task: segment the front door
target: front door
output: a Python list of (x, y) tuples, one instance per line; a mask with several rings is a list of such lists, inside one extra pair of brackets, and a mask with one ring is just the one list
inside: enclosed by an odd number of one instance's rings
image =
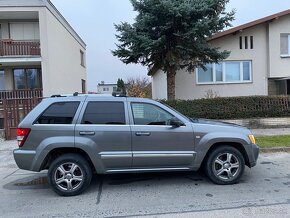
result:
[(95, 101), (90, 101), (83, 107), (83, 116), (77, 125), (75, 130), (76, 146), (77, 147), (85, 149), (93, 158), (94, 164), (98, 167), (97, 171), (106, 172), (112, 170), (126, 169), (131, 168), (132, 164), (131, 135), (129, 123), (127, 114), (127, 110), (125, 107), (124, 102), (120, 101), (114, 101), (110, 102), (106, 101)]
[(149, 103), (131, 102), (129, 106), (133, 122), (131, 126), (132, 136), (133, 166), (133, 168), (175, 168), (189, 167), (192, 163), (195, 155), (194, 148), (194, 140), (192, 127), (189, 123), (177, 128), (170, 126), (168, 121), (175, 117), (173, 115), (162, 108), (156, 105)]

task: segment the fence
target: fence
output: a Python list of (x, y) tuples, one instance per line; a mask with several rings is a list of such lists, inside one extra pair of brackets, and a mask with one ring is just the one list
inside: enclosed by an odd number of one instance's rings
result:
[(4, 99), (2, 100), (2, 104), (4, 116), (4, 122), (5, 136), (6, 140), (16, 139), (16, 130), (19, 124), (24, 117), (40, 102), (42, 98), (34, 97), (35, 98), (17, 99)]

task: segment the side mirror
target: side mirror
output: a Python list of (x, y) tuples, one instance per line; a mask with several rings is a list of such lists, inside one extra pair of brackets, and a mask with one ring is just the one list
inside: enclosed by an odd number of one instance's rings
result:
[(173, 118), (169, 120), (169, 125), (175, 128), (177, 128), (184, 125), (180, 120), (176, 118)]

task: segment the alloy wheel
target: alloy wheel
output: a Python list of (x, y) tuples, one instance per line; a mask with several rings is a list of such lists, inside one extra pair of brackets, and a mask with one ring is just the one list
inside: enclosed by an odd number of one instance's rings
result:
[(237, 176), (240, 169), (240, 163), (238, 157), (231, 153), (223, 153), (218, 155), (213, 163), (213, 171), (215, 175), (215, 176), (224, 181), (227, 181), (232, 180)]
[(80, 166), (79, 166), (75, 163), (69, 162), (67, 163), (61, 164), (60, 166), (56, 168), (54, 175), (54, 179), (56, 184), (61, 190), (68, 191), (73, 191), (77, 189), (82, 185), (84, 177), (84, 174)]

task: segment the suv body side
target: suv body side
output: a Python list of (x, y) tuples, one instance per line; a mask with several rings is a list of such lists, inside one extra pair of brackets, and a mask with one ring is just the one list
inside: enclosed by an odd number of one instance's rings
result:
[[(78, 97), (52, 98), (45, 100), (33, 110), (20, 124), (18, 128), (30, 128), (31, 131), (23, 147), (14, 151), (15, 159), (19, 168), (34, 171), (40, 171), (45, 167), (44, 164), (50, 152), (59, 148), (78, 148), (85, 152), (94, 166), (95, 170), (99, 173), (115, 173), (127, 171), (139, 171), (190, 170), (195, 170), (199, 169), (208, 152), (212, 147), (221, 143), (231, 144), (240, 148), (246, 160), (246, 164), (250, 167), (255, 166), (259, 150), (257, 147), (252, 145), (248, 137), (251, 133), (248, 129), (210, 121), (199, 122), (192, 122), (187, 118), (170, 108), (158, 102), (147, 99), (116, 97), (108, 97), (80, 96)], [(82, 123), (84, 115), (88, 106), (92, 102), (118, 102), (124, 104), (124, 110), (125, 122), (120, 125), (115, 125), (86, 124)], [(135, 124), (134, 115), (132, 104), (145, 104), (152, 105), (165, 111), (181, 121), (184, 125), (178, 128), (175, 128), (169, 125), (141, 125)], [(58, 102), (80, 102), (71, 124), (34, 124), (35, 120), (40, 116), (48, 106)]]

